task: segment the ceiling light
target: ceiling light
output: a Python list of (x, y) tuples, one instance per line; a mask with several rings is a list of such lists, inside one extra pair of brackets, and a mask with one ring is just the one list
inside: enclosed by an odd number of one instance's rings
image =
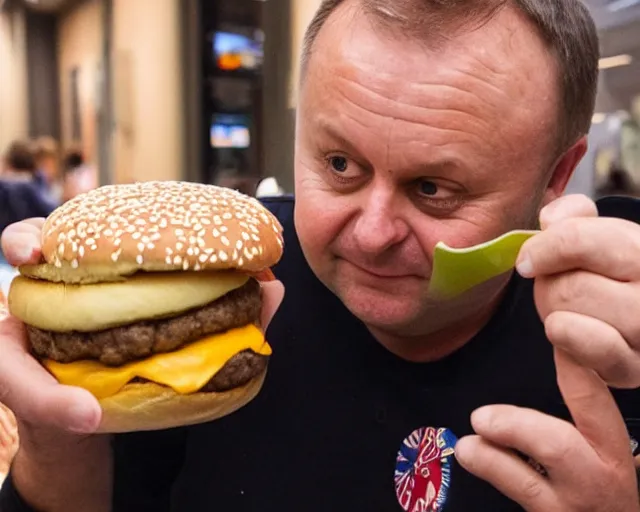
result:
[(614, 0), (607, 5), (607, 10), (614, 12), (620, 11), (634, 6), (640, 4), (640, 0)]
[(633, 59), (630, 55), (626, 54), (623, 54), (615, 56), (602, 58), (599, 61), (599, 69), (608, 69), (623, 66), (629, 65)]

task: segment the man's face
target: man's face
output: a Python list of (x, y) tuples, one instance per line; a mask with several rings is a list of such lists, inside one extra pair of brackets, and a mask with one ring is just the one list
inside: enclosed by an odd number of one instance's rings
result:
[[(494, 20), (433, 50), (427, 44), (378, 29), (358, 8), (356, 2), (347, 2), (332, 15), (318, 37), (300, 96), (296, 143), (296, 226), (305, 255), (317, 276), (366, 324), (392, 332), (421, 335), (442, 327), (435, 312), (442, 305), (431, 303), (427, 296), (433, 250), (439, 240), (457, 248), (484, 242), (514, 228), (533, 228), (541, 204), (555, 198), (563, 190), (569, 172), (554, 177), (552, 156), (558, 105), (554, 62), (533, 30), (516, 11), (505, 9)], [(496, 290), (502, 287), (505, 280), (497, 280)]]

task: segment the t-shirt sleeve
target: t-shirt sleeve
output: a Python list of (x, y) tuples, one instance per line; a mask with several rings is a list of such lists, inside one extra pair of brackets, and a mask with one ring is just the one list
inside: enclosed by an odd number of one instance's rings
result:
[[(182, 428), (163, 431), (115, 435), (113, 444), (114, 464), (114, 482), (112, 512), (139, 512), (143, 510), (152, 510), (156, 512), (162, 512), (171, 510), (171, 497), (172, 487), (182, 467), (184, 455), (185, 432)], [(37, 512), (24, 501), (15, 488), (10, 474), (5, 481), (0, 492), (0, 512)]]
[(0, 512), (37, 512), (28, 505), (21, 497), (15, 488), (10, 473), (5, 480), (0, 491)]

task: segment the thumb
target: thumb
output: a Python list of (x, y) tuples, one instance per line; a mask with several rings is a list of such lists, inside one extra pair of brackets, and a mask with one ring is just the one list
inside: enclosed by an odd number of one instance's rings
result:
[(551, 225), (570, 218), (591, 217), (598, 217), (598, 212), (597, 207), (591, 199), (583, 195), (576, 194), (564, 196), (550, 203), (541, 210), (540, 215), (540, 223), (542, 230), (546, 229)]
[(559, 389), (576, 427), (592, 446), (602, 459), (617, 460), (631, 455), (629, 448), (629, 436), (621, 413), (614, 398), (605, 382), (592, 370), (581, 365), (566, 352), (554, 347), (554, 357)]
[(44, 222), (44, 219), (38, 218), (33, 218), (10, 225), (2, 232), (1, 243), (2, 251), (10, 265), (18, 266), (26, 264), (35, 264), (39, 263), (41, 256), (41, 233)]

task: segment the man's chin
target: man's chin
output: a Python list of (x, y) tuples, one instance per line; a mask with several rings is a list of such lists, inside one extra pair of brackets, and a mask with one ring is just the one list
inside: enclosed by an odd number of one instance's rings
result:
[(397, 332), (404, 331), (414, 324), (421, 314), (417, 306), (421, 304), (421, 299), (412, 300), (408, 297), (401, 294), (395, 295), (374, 290), (351, 287), (346, 290), (340, 290), (337, 294), (348, 310), (368, 327), (388, 332)]

